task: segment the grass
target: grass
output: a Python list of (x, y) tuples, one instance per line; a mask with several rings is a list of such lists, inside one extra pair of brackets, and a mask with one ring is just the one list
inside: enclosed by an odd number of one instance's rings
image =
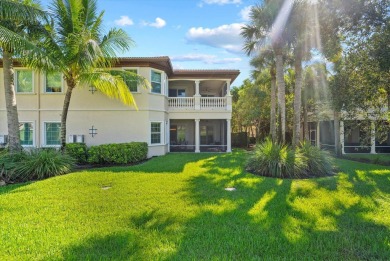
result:
[[(342, 160), (336, 160), (340, 171), (335, 177), (300, 180), (284, 180), (261, 177), (246, 173), (243, 166), (247, 155), (245, 151), (236, 151), (231, 154), (171, 154), (153, 159), (139, 166), (108, 168), (78, 172), (37, 182), (9, 186), (0, 188), (0, 241), (2, 248), (0, 260), (254, 260), (387, 260), (390, 254), (390, 168)], [(225, 191), (224, 187), (236, 187), (237, 191)]]
[(390, 166), (390, 154), (346, 154), (342, 156), (346, 159), (354, 160), (358, 161), (384, 165)]

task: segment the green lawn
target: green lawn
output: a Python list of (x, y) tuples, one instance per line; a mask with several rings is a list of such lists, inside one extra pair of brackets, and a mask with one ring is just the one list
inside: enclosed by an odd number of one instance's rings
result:
[(368, 162), (376, 164), (389, 165), (390, 167), (390, 154), (354, 154), (350, 153), (352, 154), (346, 154), (342, 156), (347, 159), (356, 160), (364, 162)]
[[(153, 159), (141, 165), (130, 167), (120, 167), (78, 172), (37, 182), (10, 186), (0, 188), (0, 260), (203, 260), (387, 260), (390, 255), (390, 168), (342, 160), (337, 161), (340, 172), (335, 177), (301, 180), (283, 180), (259, 177), (243, 172), (243, 163), (248, 155), (243, 151), (237, 151), (231, 154), (173, 154)], [(224, 187), (236, 187), (237, 191), (225, 191)]]

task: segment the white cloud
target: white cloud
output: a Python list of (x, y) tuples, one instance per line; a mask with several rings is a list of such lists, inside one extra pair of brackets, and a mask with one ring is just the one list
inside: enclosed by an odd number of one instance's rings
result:
[(159, 17), (158, 16), (155, 20), (155, 22), (148, 22), (144, 21), (140, 23), (145, 26), (149, 26), (157, 28), (161, 28), (165, 26), (166, 25), (166, 21)]
[(202, 3), (211, 5), (214, 4), (220, 5), (231, 4), (240, 4), (243, 2), (240, 0), (202, 0)]
[(130, 26), (134, 24), (132, 19), (131, 19), (127, 16), (121, 16), (120, 19), (114, 21), (116, 25), (123, 26)]
[(198, 61), (203, 62), (207, 64), (223, 64), (236, 63), (241, 61), (243, 59), (239, 58), (218, 58), (218, 57), (214, 55), (202, 54), (186, 54), (188, 55), (174, 56), (170, 59), (174, 62), (179, 62)]
[(237, 23), (232, 24), (224, 25), (215, 28), (206, 28), (200, 27), (196, 28), (194, 27), (189, 30), (186, 35), (186, 38), (189, 43), (195, 43), (214, 47), (223, 49), (229, 52), (236, 53), (242, 53), (243, 40), (240, 34), (242, 28), (245, 24)]
[(250, 19), (250, 13), (252, 6), (248, 6), (244, 8), (240, 11), (239, 15), (240, 14), (242, 20), (247, 21), (251, 20)]

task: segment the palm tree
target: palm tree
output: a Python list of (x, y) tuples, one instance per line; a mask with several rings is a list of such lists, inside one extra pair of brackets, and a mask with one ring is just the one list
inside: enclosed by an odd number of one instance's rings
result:
[(13, 59), (15, 55), (19, 57), (27, 50), (31, 50), (34, 52), (39, 52), (39, 50), (31, 39), (31, 37), (34, 33), (43, 29), (39, 20), (46, 17), (46, 15), (36, 3), (30, 1), (25, 3), (20, 1), (14, 1), (0, 0), (0, 47), (3, 59), (4, 84), (8, 131), (9, 147), (10, 154), (20, 150), (19, 124), (17, 106), (14, 85), (14, 80)]
[(243, 27), (241, 34), (245, 39), (244, 50), (249, 54), (260, 49), (259, 47), (268, 45), (268, 40), (270, 40), (275, 58), (276, 81), (278, 96), (278, 102), (281, 130), (281, 141), (285, 143), (286, 123), (285, 92), (283, 50), (286, 42), (285, 39), (285, 30), (283, 26), (278, 27), (273, 24), (277, 17), (283, 5), (283, 1), (279, 0), (265, 0), (262, 5), (252, 7), (250, 15), (251, 19), (250, 24)]
[(277, 141), (276, 124), (276, 67), (274, 57), (272, 50), (267, 50), (262, 50), (259, 55), (253, 58), (250, 62), (251, 66), (256, 67), (259, 72), (266, 68), (270, 68), (271, 82), (271, 90), (270, 97), (271, 95), (270, 114), (270, 133), (272, 140)]
[(303, 79), (302, 60), (309, 56), (311, 47), (318, 47), (316, 46), (310, 46), (308, 37), (310, 36), (309, 24), (313, 24), (308, 20), (314, 16), (309, 14), (310, 9), (309, 8), (311, 4), (306, 0), (296, 0), (294, 3), (290, 18), (290, 22), (287, 27), (287, 34), (288, 42), (293, 46), (294, 60), (295, 77), (294, 100), (293, 134), (293, 138), (292, 143), (293, 147), (297, 146), (300, 140), (301, 120), (301, 108)]
[(73, 90), (80, 86), (94, 86), (101, 92), (109, 97), (117, 99), (126, 105), (132, 105), (136, 106), (133, 97), (126, 84), (125, 80), (131, 78), (137, 81), (144, 86), (149, 86), (145, 79), (132, 73), (118, 70), (110, 70), (117, 60), (116, 51), (125, 51), (129, 50), (133, 43), (132, 39), (121, 29), (110, 29), (106, 35), (102, 35), (102, 24), (104, 12), (98, 13), (96, 0), (54, 0), (53, 4), (50, 6), (49, 11), (53, 18), (53, 22), (48, 27), (48, 34), (42, 46), (46, 51), (46, 57), (39, 57), (31, 54), (29, 65), (32, 67), (39, 68), (47, 72), (61, 72), (67, 85), (61, 117), (61, 148), (64, 149), (66, 142), (66, 127), (68, 111)]

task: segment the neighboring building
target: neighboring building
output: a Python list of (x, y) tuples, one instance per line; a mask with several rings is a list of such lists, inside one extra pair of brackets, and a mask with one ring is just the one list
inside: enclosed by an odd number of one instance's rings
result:
[[(381, 137), (379, 139), (375, 126), (387, 124), (385, 120), (378, 122), (378, 124), (374, 124), (374, 120), (367, 122), (362, 119), (364, 118), (359, 118), (353, 122), (346, 117), (342, 117), (346, 119), (340, 121), (340, 132), (341, 154), (352, 153), (368, 153), (372, 154), (381, 153), (390, 153), (390, 131), (385, 138)], [(311, 143), (323, 149), (334, 150), (335, 146), (335, 132), (333, 112), (330, 111), (319, 120), (312, 120), (309, 124), (309, 136)], [(365, 123), (367, 125), (363, 127)]]
[[(144, 77), (150, 81), (152, 89), (145, 89), (133, 82), (128, 83), (129, 88), (132, 92), (138, 108), (125, 106), (118, 101), (108, 98), (92, 87), (78, 87), (73, 92), (68, 114), (67, 127), (68, 142), (84, 142), (89, 146), (110, 143), (119, 143), (137, 141), (147, 142), (149, 146), (149, 157), (177, 151), (201, 152), (206, 151), (231, 152), (231, 129), (232, 99), (230, 93), (230, 85), (239, 74), (239, 70), (173, 70), (169, 57), (133, 57), (131, 58), (120, 58), (116, 67), (125, 70), (130, 70)], [(15, 86), (20, 125), (21, 144), (26, 147), (54, 147), (60, 145), (60, 119), (66, 86), (60, 74), (40, 74), (28, 69), (19, 67), (15, 64)], [(0, 73), (0, 144), (7, 133), (7, 125), (4, 96), (3, 69)]]

